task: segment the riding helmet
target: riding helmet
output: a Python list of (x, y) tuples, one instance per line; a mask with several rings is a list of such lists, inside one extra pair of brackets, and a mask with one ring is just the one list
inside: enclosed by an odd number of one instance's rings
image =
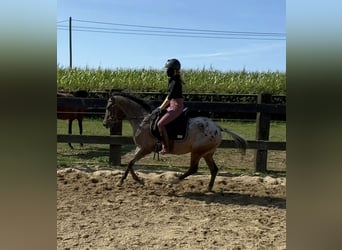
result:
[(181, 65), (179, 61), (176, 59), (171, 59), (167, 60), (167, 61), (165, 65), (165, 68), (170, 69), (180, 70), (181, 69)]

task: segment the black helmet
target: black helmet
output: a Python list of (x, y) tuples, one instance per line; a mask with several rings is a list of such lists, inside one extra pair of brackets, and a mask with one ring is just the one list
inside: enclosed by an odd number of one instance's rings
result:
[(169, 59), (165, 65), (165, 68), (170, 69), (180, 70), (181, 69), (181, 65), (179, 61), (176, 59)]

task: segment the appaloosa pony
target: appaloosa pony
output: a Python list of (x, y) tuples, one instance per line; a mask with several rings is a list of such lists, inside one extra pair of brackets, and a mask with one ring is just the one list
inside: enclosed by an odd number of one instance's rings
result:
[[(187, 119), (187, 132), (183, 139), (173, 141), (173, 146), (171, 149), (170, 154), (182, 155), (181, 154), (191, 153), (190, 167), (187, 172), (178, 177), (181, 180), (197, 172), (200, 159), (203, 157), (210, 170), (211, 178), (208, 187), (208, 191), (212, 191), (218, 168), (213, 158), (214, 153), (221, 142), (222, 138), (221, 131), (228, 133), (234, 140), (239, 148), (245, 153), (247, 146), (246, 140), (237, 134), (227, 129), (221, 127), (214, 123), (211, 119), (204, 117), (196, 117)], [(131, 95), (123, 93), (119, 93), (115, 94), (111, 93), (106, 107), (106, 111), (103, 124), (107, 128), (112, 127), (114, 123), (125, 116), (130, 123), (133, 129), (133, 138), (137, 147), (133, 158), (129, 163), (126, 170), (118, 185), (122, 185), (129, 172), (136, 181), (143, 183), (133, 170), (133, 166), (137, 161), (155, 150), (159, 140), (155, 137), (151, 131), (151, 122), (154, 118), (151, 112), (151, 108), (146, 102)]]

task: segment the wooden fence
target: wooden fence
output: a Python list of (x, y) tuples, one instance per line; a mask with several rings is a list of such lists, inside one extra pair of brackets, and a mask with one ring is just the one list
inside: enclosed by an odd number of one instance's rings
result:
[[(267, 172), (267, 156), (268, 150), (277, 150), (286, 151), (286, 142), (269, 142), (270, 123), (273, 115), (281, 116), (284, 121), (286, 118), (286, 105), (282, 104), (272, 104), (272, 96), (267, 94), (257, 95), (257, 103), (237, 103), (215, 102), (201, 102), (199, 101), (185, 102), (185, 106), (192, 110), (192, 115), (215, 114), (215, 117), (226, 118), (227, 113), (243, 114), (246, 113), (255, 115), (256, 123), (256, 140), (248, 141), (248, 149), (255, 150), (255, 155), (254, 166), (256, 172)], [(83, 143), (94, 144), (110, 144), (110, 150), (109, 163), (115, 165), (121, 165), (121, 145), (134, 144), (132, 137), (128, 137), (122, 136), (122, 122), (118, 122), (110, 131), (110, 135), (106, 136), (97, 136), (69, 135), (61, 134), (57, 135), (57, 142)], [(69, 98), (57, 97), (57, 105), (64, 106), (68, 106), (86, 105), (87, 109), (86, 114), (99, 115), (103, 117), (107, 99), (103, 98)], [(224, 148), (237, 148), (233, 140), (223, 140), (219, 147)], [(150, 104), (155, 107), (159, 105), (161, 101), (158, 100), (154, 101), (150, 101)]]

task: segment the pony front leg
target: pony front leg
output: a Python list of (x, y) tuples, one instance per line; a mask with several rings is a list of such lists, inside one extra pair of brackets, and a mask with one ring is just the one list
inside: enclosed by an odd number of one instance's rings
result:
[(141, 184), (144, 184), (143, 180), (138, 177), (134, 171), (133, 166), (137, 161), (152, 151), (147, 151), (140, 148), (137, 148), (134, 158), (130, 161), (124, 174), (118, 184), (120, 186), (122, 185), (124, 181), (127, 177), (129, 172), (130, 172), (134, 180), (135, 180)]
[(126, 179), (128, 174), (130, 170), (130, 167), (128, 166), (124, 174), (121, 178), (117, 185), (118, 186), (122, 186), (123, 183), (125, 179)]
[[(84, 118), (77, 118), (78, 122), (79, 130), (79, 134), (82, 135), (83, 131), (82, 119)], [(80, 143), (80, 146), (83, 147), (83, 143)]]
[(131, 174), (133, 178), (133, 179), (142, 184), (143, 184), (143, 182), (136, 174), (133, 169), (133, 166), (135, 162), (134, 159), (130, 161), (126, 169), (124, 174), (121, 178), (118, 184), (118, 186), (121, 186), (126, 178), (127, 178), (129, 172), (131, 172)]
[(136, 173), (134, 171), (132, 167), (129, 169), (134, 180), (143, 185), (144, 185), (144, 180), (143, 179), (138, 177)]
[[(68, 122), (68, 134), (71, 135), (72, 135), (72, 127), (73, 119), (69, 119)], [(74, 149), (70, 142), (68, 144), (71, 149)]]

